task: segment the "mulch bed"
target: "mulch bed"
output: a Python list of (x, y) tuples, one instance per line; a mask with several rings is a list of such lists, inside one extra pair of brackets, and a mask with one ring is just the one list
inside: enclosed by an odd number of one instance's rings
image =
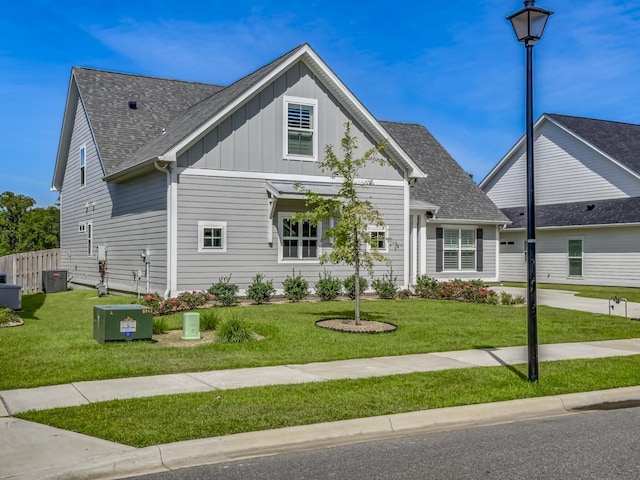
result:
[(354, 319), (326, 319), (315, 322), (317, 326), (337, 331), (352, 333), (388, 333), (396, 330), (397, 326), (391, 323), (366, 320), (361, 320), (359, 325), (357, 325)]

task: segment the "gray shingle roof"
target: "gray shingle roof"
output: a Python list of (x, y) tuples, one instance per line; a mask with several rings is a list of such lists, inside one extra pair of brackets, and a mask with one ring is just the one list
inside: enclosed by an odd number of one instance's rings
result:
[(640, 174), (640, 125), (610, 121), (554, 114), (546, 114), (546, 116), (567, 128), (587, 142), (609, 155), (636, 173)]
[[(162, 129), (166, 127), (183, 112), (191, 106), (220, 91), (223, 87), (207, 84), (173, 80), (74, 67), (73, 74), (88, 115), (102, 161), (107, 175), (118, 171), (131, 160), (132, 155), (147, 143), (161, 134)], [(136, 101), (136, 109), (129, 109), (129, 101)]]
[[(640, 197), (616, 199), (543, 205), (536, 205), (536, 224), (537, 228), (546, 227), (555, 227), (601, 225), (610, 225), (632, 223), (640, 223)], [(527, 217), (526, 206), (503, 208), (502, 212), (513, 222), (507, 229), (526, 228)]]
[(435, 218), (453, 220), (465, 220), (499, 222), (509, 221), (495, 205), (424, 126), (416, 124), (409, 124), (393, 122), (380, 122), (384, 127), (407, 153), (428, 176), (411, 185), (411, 199), (426, 202), (440, 206)]

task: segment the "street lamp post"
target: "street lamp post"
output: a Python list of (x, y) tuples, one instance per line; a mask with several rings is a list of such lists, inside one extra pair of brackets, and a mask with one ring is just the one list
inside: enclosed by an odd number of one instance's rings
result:
[(534, 6), (535, 0), (525, 0), (523, 9), (506, 18), (511, 22), (518, 40), (524, 44), (526, 49), (526, 166), (527, 192), (527, 273), (528, 341), (528, 378), (530, 382), (538, 382), (538, 354), (537, 311), (536, 268), (535, 260), (536, 248), (535, 194), (534, 185), (534, 151), (533, 122), (533, 49), (535, 42), (541, 38), (548, 19), (553, 12)]

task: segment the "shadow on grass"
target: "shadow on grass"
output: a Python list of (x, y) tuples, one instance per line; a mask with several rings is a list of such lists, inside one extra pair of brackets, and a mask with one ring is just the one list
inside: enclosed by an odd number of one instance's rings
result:
[(519, 370), (514, 366), (506, 363), (498, 356), (493, 352), (499, 349), (495, 347), (491, 346), (474, 346), (474, 349), (485, 351), (487, 353), (501, 365), (516, 375), (523, 380), (528, 381), (528, 376)]
[(38, 310), (41, 308), (45, 301), (46, 297), (46, 293), (37, 293), (31, 294), (23, 295), (21, 300), (22, 306), (22, 310), (17, 313), (23, 319), (33, 319), (38, 320), (40, 319), (37, 315)]

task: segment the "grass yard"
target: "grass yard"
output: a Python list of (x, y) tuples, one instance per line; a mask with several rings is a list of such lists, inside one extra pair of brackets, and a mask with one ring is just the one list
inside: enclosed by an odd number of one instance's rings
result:
[[(559, 290), (573, 291), (578, 292), (577, 296), (592, 298), (607, 299), (614, 296), (625, 298), (630, 302), (635, 302), (640, 303), (640, 288), (626, 287), (593, 286), (583, 285), (550, 284), (542, 283), (537, 283), (538, 288), (554, 289)], [(505, 286), (526, 288), (526, 283), (512, 282), (501, 282)]]
[(480, 368), (409, 374), (384, 377), (305, 384), (254, 388), (114, 401), (50, 410), (25, 412), (17, 417), (138, 447), (245, 432), (445, 407), (637, 385), (639, 356), (550, 362), (540, 364), (540, 382), (532, 385), (520, 377), (526, 377), (527, 366)]
[[(71, 291), (62, 293), (25, 295), (22, 299), (24, 326), (0, 329), (0, 390), (58, 384), (79, 381), (183, 372), (310, 362), (491, 347), (526, 345), (526, 308), (471, 304), (430, 300), (362, 301), (362, 318), (390, 322), (399, 326), (395, 332), (387, 334), (347, 334), (315, 327), (315, 321), (326, 318), (353, 316), (353, 302), (331, 302), (261, 305), (215, 309), (221, 316), (240, 315), (265, 339), (241, 344), (213, 344), (187, 348), (169, 348), (146, 342), (97, 344), (92, 335), (92, 309), (95, 304), (131, 303), (131, 297), (117, 296), (97, 298), (94, 291)], [(541, 306), (539, 310), (539, 343), (551, 343), (640, 337), (640, 324), (623, 318), (557, 309)], [(181, 315), (174, 315), (167, 320), (175, 328), (181, 328)]]

